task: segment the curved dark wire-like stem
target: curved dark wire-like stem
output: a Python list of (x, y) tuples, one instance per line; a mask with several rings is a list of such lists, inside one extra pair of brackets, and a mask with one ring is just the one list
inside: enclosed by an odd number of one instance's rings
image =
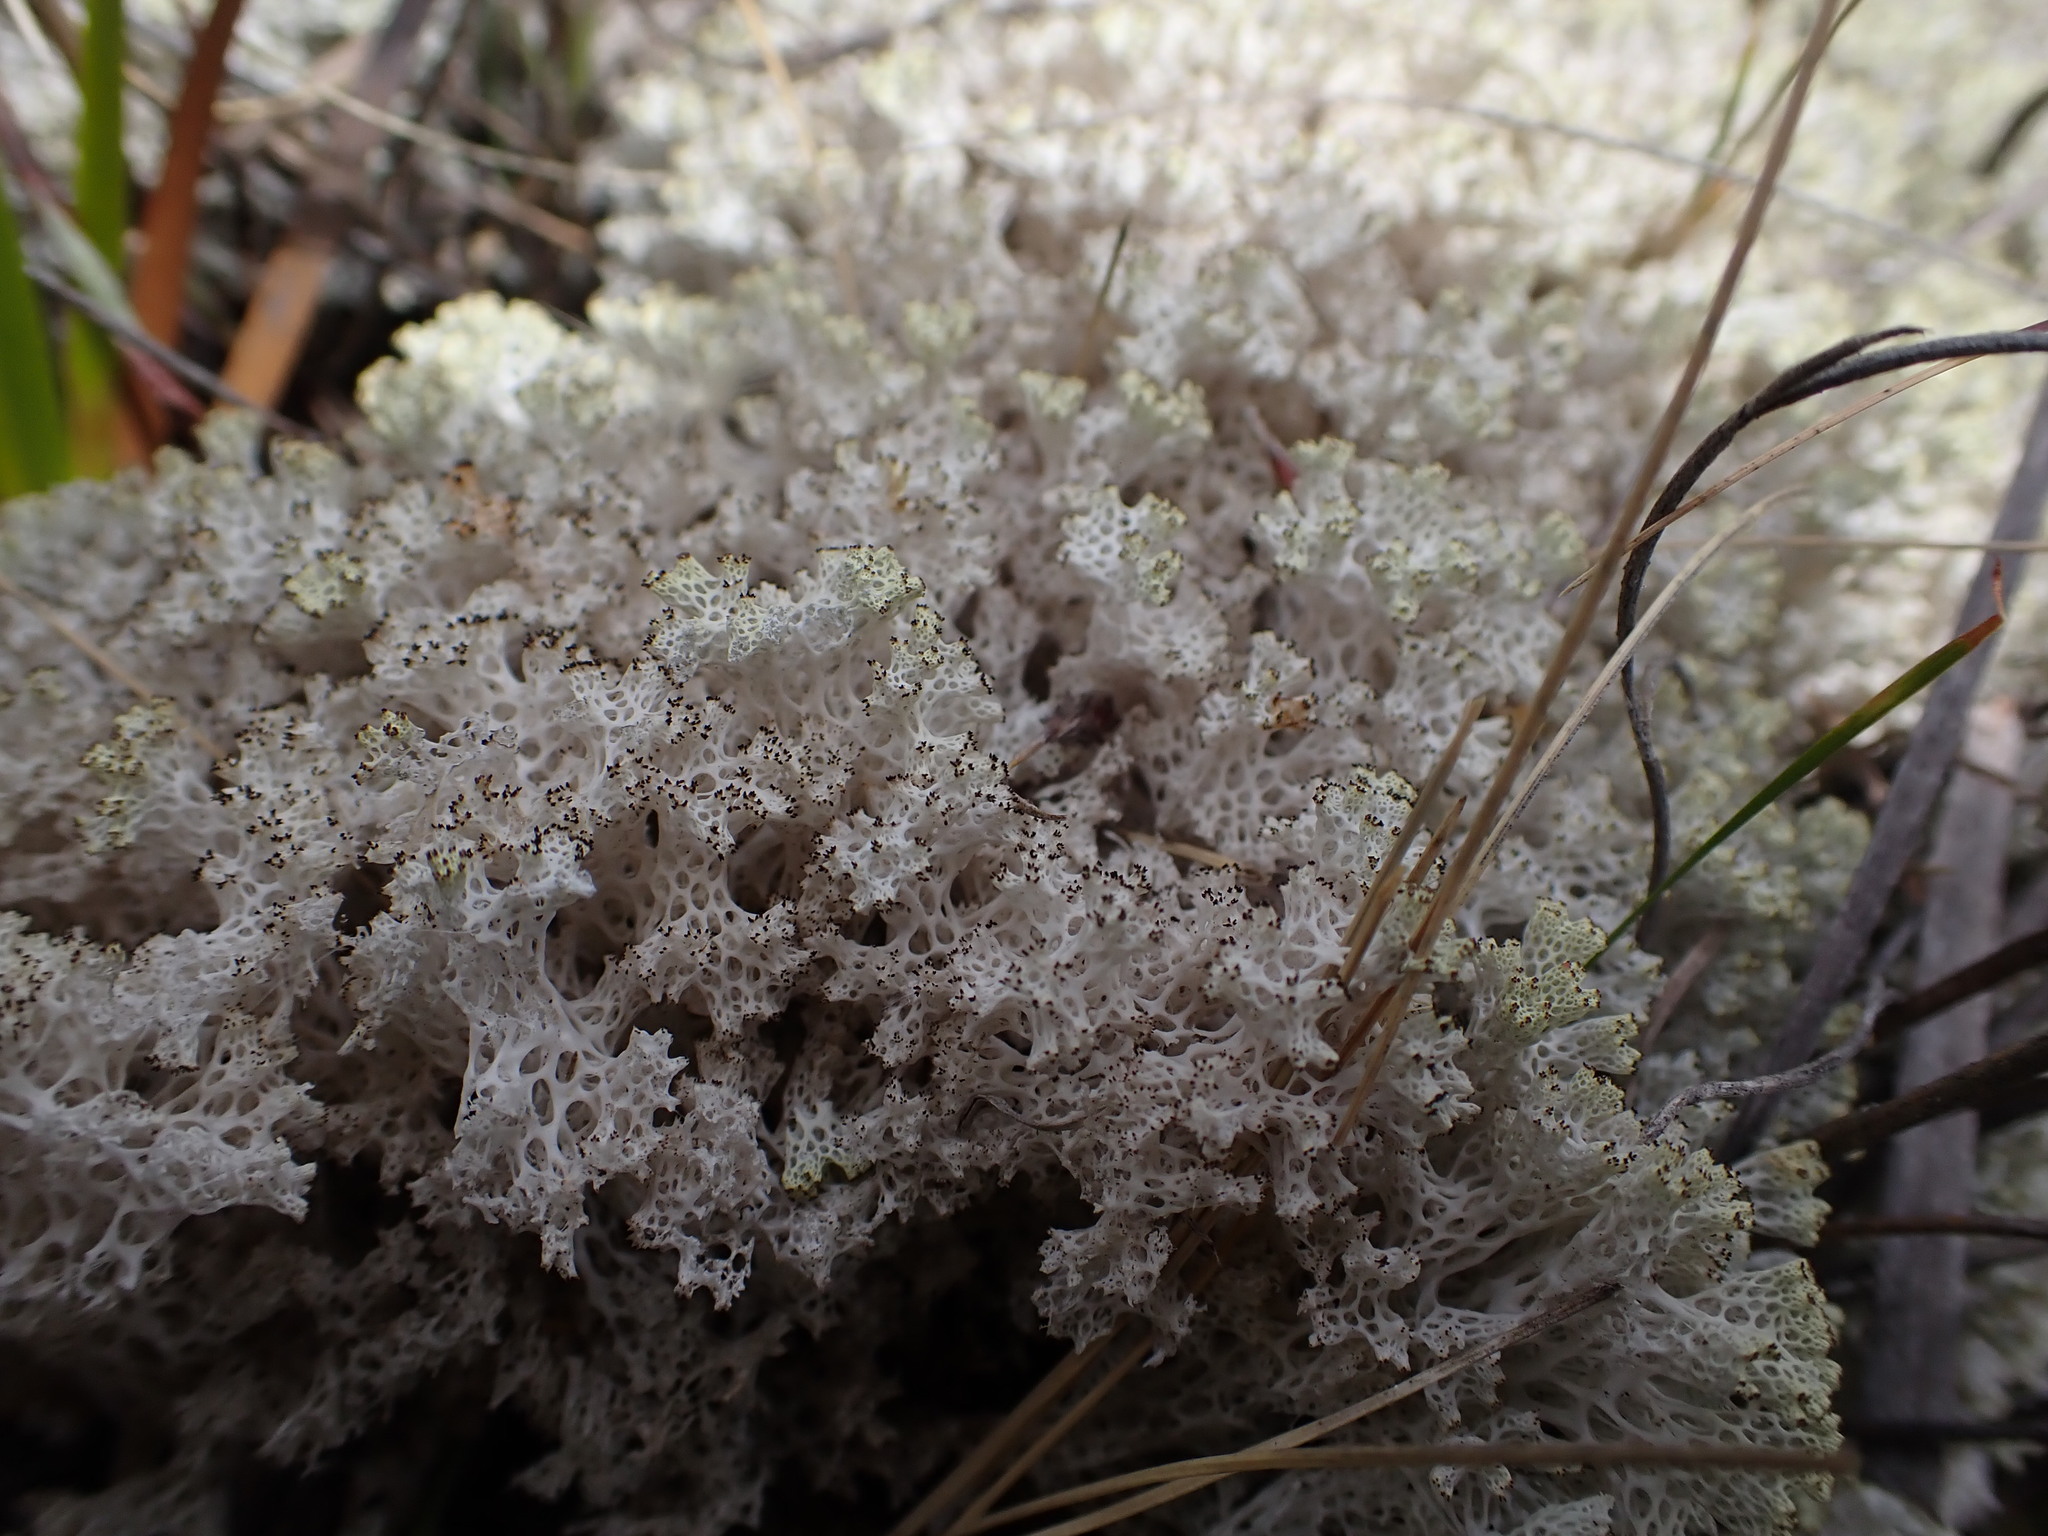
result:
[[(2048, 351), (2048, 333), (2036, 330), (1985, 333), (1929, 340), (1871, 351), (1878, 343), (1918, 332), (1916, 327), (1899, 327), (1850, 337), (1786, 369), (1710, 431), (1673, 474), (1654, 503), (1643, 513), (1641, 528), (1648, 531), (1626, 558), (1617, 593), (1616, 640), (1624, 641), (1637, 625), (1647, 574), (1666, 523), (1711, 466), (1744, 429), (1767, 416), (1835, 388), (1927, 362), (1995, 354)], [(1672, 856), (1672, 829), (1668, 779), (1654, 744), (1649, 698), (1639, 688), (1633, 659), (1622, 669), (1621, 682), (1632, 734), (1651, 803), (1653, 846), (1647, 889), (1654, 891), (1668, 875)], [(1646, 926), (1654, 915), (1654, 906), (1642, 914)]]
[[(1638, 689), (1633, 658), (1623, 667), (1621, 682), (1631, 733), (1650, 799), (1652, 823), (1652, 855), (1647, 888), (1654, 893), (1669, 876), (1672, 859), (1672, 823), (1668, 779), (1655, 745), (1651, 724), (1651, 698)], [(1644, 942), (1657, 913), (1658, 903), (1652, 900), (1637, 921), (1638, 942)]]

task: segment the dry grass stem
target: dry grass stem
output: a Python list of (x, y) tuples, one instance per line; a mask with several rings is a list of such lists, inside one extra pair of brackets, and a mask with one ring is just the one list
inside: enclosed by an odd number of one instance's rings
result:
[(1506, 752), (1443, 883), (1455, 903), (1461, 903), (1480, 873), (1483, 856), (1498, 845), (1502, 810), (1568, 673), (1627, 554), (1634, 526), (1646, 505), (1706, 365), (1789, 152), (1810, 87), (1833, 29), (1838, 0), (1822, 0), (1801, 54), (1799, 66), (1730, 253), (1684, 369), (1608, 535), (1600, 557)]
[[(1651, 1005), (1644, 1026), (1635, 1043), (1638, 1058), (1646, 1057), (1683, 1000), (1719, 954), (1727, 937), (1727, 928), (1717, 925), (1707, 929), (1670, 972)], [(1633, 1106), (1641, 1078), (1632, 1075), (1624, 1094), (1624, 1104)]]
[(1955, 358), (1936, 363), (1857, 400), (1792, 435), (1738, 467), (1713, 484), (1689, 498), (1666, 517), (1644, 529), (1630, 543), (1630, 551), (1657, 537), (1660, 533), (1692, 511), (1722, 495), (1733, 486), (1824, 433), (1920, 383), (1974, 360), (1970, 358)]
[(1924, 550), (1928, 551), (2033, 553), (2048, 552), (2048, 540), (1953, 540), (1884, 536), (1784, 535), (1751, 534), (1737, 540), (1737, 547), (1765, 547), (1831, 549)]
[(1018, 1454), (997, 1478), (978, 1494), (946, 1529), (943, 1536), (963, 1536), (969, 1531), (981, 1528), (981, 1522), (998, 1501), (1074, 1429), (1146, 1358), (1156, 1345), (1149, 1331), (1126, 1351), (1026, 1449)]
[[(136, 675), (104, 649), (47, 605), (21, 587), (4, 572), (0, 570), (0, 590), (32, 614), (48, 628), (87, 657), (106, 676), (145, 703), (159, 697)], [(225, 750), (197, 727), (179, 710), (177, 716), (179, 728), (215, 762), (223, 761), (228, 755)]]
[[(1727, 158), (1733, 159), (1741, 154), (1760, 132), (1774, 110), (1794, 81), (1797, 64), (1781, 72), (1772, 89), (1750, 120), (1727, 147)], [(1830, 28), (1827, 41), (1831, 44), (1834, 37), (1862, 4), (1862, 0), (1848, 0), (1841, 7)]]
[(1417, 794), (1404, 823), (1387, 850), (1347, 934), (1347, 950), (1337, 976), (1339, 986), (1347, 989), (1401, 882), (1403, 856), (1428, 819), (1432, 807), (1453, 772), (1485, 701), (1482, 697), (1468, 700), (1452, 737), (1435, 762)]
[[(1029, 1446), (1017, 1454), (991, 1484), (944, 1531), (942, 1536), (964, 1536), (1000, 1497), (1084, 1421), (1116, 1385), (1159, 1344), (1150, 1330), (1080, 1399), (1070, 1407)], [(1249, 1217), (1240, 1217), (1221, 1238), (1210, 1238), (1222, 1213), (1212, 1208), (1175, 1225), (1173, 1253), (1159, 1275), (1161, 1284), (1171, 1282), (1205, 1245), (1210, 1250), (1200, 1272), (1187, 1282), (1189, 1295), (1198, 1295), (1221, 1272), (1229, 1251), (1249, 1224)], [(1243, 1148), (1233, 1166), (1233, 1171), (1246, 1172), (1260, 1160), (1257, 1146)]]
[(597, 242), (589, 228), (553, 213), (519, 197), (497, 182), (479, 179), (472, 191), (479, 207), (502, 222), (521, 228), (564, 251), (588, 259), (596, 254)]
[[(589, 170), (567, 161), (505, 150), (467, 140), (391, 113), (338, 86), (309, 77), (302, 89), (312, 98), (389, 135), (428, 149), (443, 152), (485, 167), (558, 182), (574, 182), (591, 174)], [(607, 181), (659, 186), (669, 178), (669, 172), (634, 172), (614, 167), (603, 174)], [(223, 106), (238, 107), (241, 102), (230, 102)]]
[(845, 313), (858, 316), (862, 307), (854, 265), (825, 183), (820, 154), (807, 111), (785, 61), (769, 29), (756, 0), (734, 0), (760, 56), (766, 72), (792, 124), (811, 184), (832, 261)]
[(1399, 981), (1382, 988), (1373, 998), (1367, 1009), (1343, 1041), (1331, 1070), (1332, 1075), (1343, 1068), (1373, 1031), (1390, 1007)]
[[(220, 372), (227, 385), (264, 407), (275, 408), (295, 375), (324, 293), (328, 270), (357, 215), (352, 201), (363, 185), (366, 159), (382, 138), (375, 125), (335, 120), (326, 155), (314, 169), (288, 228), (262, 264)], [(353, 79), (353, 96), (378, 108), (390, 100), (410, 75), (422, 31), (432, 7), (431, 0), (399, 0)]]
[[(1848, 1474), (1858, 1469), (1861, 1460), (1853, 1450), (1819, 1451), (1789, 1446), (1753, 1446), (1715, 1442), (1675, 1443), (1640, 1440), (1361, 1445), (1244, 1452), (1189, 1460), (1131, 1475), (1154, 1485), (1178, 1478), (1213, 1478), (1267, 1471), (1358, 1470), (1454, 1466), (1568, 1470), (1577, 1468), (1656, 1465), (1820, 1475)], [(1077, 1536), (1111, 1522), (1086, 1516), (1033, 1532), (1031, 1536)], [(967, 1529), (977, 1531), (992, 1528), (987, 1524)]]
[(58, 69), (75, 70), (74, 61), (65, 58), (22, 0), (0, 0), (21, 39), (39, 67), (53, 71)]
[(1426, 887), (1428, 874), (1442, 854), (1442, 850), (1461, 822), (1469, 797), (1460, 796), (1447, 809), (1423, 850), (1410, 867), (1404, 889), (1418, 891)]
[[(1495, 1338), (1476, 1344), (1326, 1417), (1258, 1443), (1243, 1454), (1292, 1450), (1313, 1443), (1506, 1351), (1613, 1298), (1622, 1288), (1617, 1281), (1603, 1281), (1580, 1289), (1514, 1323)], [(1189, 1475), (1185, 1461), (1095, 1482), (998, 1511), (957, 1535), (965, 1536), (1134, 1489), (1148, 1489), (1134, 1498), (1034, 1534), (1038, 1536), (1075, 1536), (1191, 1494), (1231, 1474), (1227, 1471)]]
[(1333, 1145), (1341, 1145), (1354, 1131), (1362, 1115), (1364, 1106), (1383, 1068), (1413, 996), (1424, 978), (1423, 971), (1406, 971), (1382, 996), (1384, 1007), (1376, 1003), (1374, 1011), (1381, 1021), (1380, 1033), (1364, 1066), (1333, 1140)]
[[(1124, 253), (1132, 221), (1127, 217), (1121, 223), (1094, 300), (1088, 320), (1076, 349), (1070, 373), (1086, 379), (1097, 364), (1102, 327), (1107, 313), (1109, 296)], [(1255, 409), (1248, 406), (1247, 410), (1256, 415)]]
[[(1685, 204), (1663, 224), (1646, 229), (1622, 264), (1628, 270), (1672, 256), (1689, 241), (1735, 185), (1724, 173), (1702, 172)], [(1713, 141), (1704, 157), (1711, 162), (1724, 161), (1735, 126), (1735, 119), (1762, 41), (1767, 5), (1760, 1), (1750, 4), (1744, 39)], [(1767, 118), (1775, 94), (1752, 120), (1751, 129)]]
[[(1628, 554), (1657, 538), (1688, 514), (1723, 494), (1737, 484), (1815, 438), (1913, 386), (1975, 359), (1961, 358), (1942, 361), (1872, 393), (1793, 434), (1742, 465), (1717, 482), (1687, 499), (1676, 510), (1640, 531), (1628, 542)], [(1562, 590), (1566, 593), (1576, 590), (1594, 577), (1597, 566), (1577, 577)], [(1771, 542), (1759, 536), (1752, 542)]]
[(300, 438), (318, 436), (312, 430), (251, 399), (219, 376), (132, 324), (129, 317), (113, 312), (51, 271), (31, 262), (26, 269), (34, 282), (62, 302), (78, 310), (107, 332), (124, 349), (132, 349), (214, 400), (256, 413), (273, 431)]
[(1607, 661), (1529, 774), (1511, 808), (1499, 819), (1479, 855), (1480, 866), (1492, 857), (1512, 824), (1534, 797), (1600, 701), (1668, 610), (1719, 552), (1776, 505), (1797, 492), (1787, 490), (1763, 498), (1741, 512), (1690, 556), (1685, 565), (1673, 576)]
[(1106, 1354), (1130, 1320), (1121, 1318), (1108, 1332), (1085, 1348), (1065, 1356), (915, 1507), (892, 1527), (889, 1536), (913, 1536), (930, 1528), (939, 1516), (978, 1483), (1000, 1456), (1016, 1443), (1048, 1408)]
[(33, 14), (41, 35), (63, 58), (74, 76), (79, 72), (82, 53), (82, 41), (77, 24), (57, 0), (26, 0), (27, 7)]
[(1174, 857), (1214, 869), (1230, 869), (1242, 867), (1239, 861), (1212, 849), (1186, 842), (1165, 838), (1152, 833), (1124, 829), (1120, 835), (1158, 848)]

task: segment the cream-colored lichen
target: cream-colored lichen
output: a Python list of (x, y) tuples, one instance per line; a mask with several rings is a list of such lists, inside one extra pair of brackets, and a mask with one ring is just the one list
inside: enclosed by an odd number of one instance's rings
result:
[[(721, 1531), (760, 1518), (761, 1489), (785, 1451), (818, 1487), (882, 1476), (906, 1503), (973, 1426), (921, 1420), (897, 1457), (819, 1425), (890, 1424), (904, 1393), (883, 1365), (763, 1379), (767, 1360), (804, 1340), (880, 1362), (929, 1323), (930, 1285), (980, 1264), (966, 1220), (991, 1208), (1010, 1242), (1000, 1282), (1024, 1324), (1071, 1341), (1135, 1314), (1168, 1359), (1133, 1377), (1114, 1410), (1047, 1464), (1045, 1480), (1258, 1439), (1479, 1339), (1572, 1286), (1615, 1280), (1614, 1304), (1376, 1420), (1390, 1438), (1636, 1436), (1831, 1447), (1831, 1318), (1806, 1266), (1751, 1251), (1751, 1231), (1803, 1241), (1819, 1219), (1815, 1165), (1796, 1145), (1738, 1169), (1648, 1141), (1621, 1088), (1657, 968), (1626, 940), (1586, 966), (1641, 891), (1646, 812), (1632, 752), (1612, 711), (1588, 730), (1426, 959), (1355, 1134), (1334, 1138), (1365, 1067), (1339, 1045), (1408, 963), (1439, 865), (1399, 896), (1349, 995), (1333, 981), (1348, 925), (1468, 700), (1489, 704), (1449, 785), (1475, 796), (1559, 633), (1556, 593), (1583, 568), (1713, 280), (1712, 233), (1629, 260), (1693, 189), (1669, 164), (1498, 116), (1595, 123), (1690, 152), (1711, 141), (1736, 43), (1725, 16), (1608, 4), (1380, 6), (1151, 3), (916, 14), (892, 4), (777, 9), (773, 25), (826, 44), (875, 25), (801, 88), (823, 145), (809, 167), (726, 11), (699, 16), (693, 51), (649, 42), (615, 95), (624, 160), (670, 179), (606, 182), (606, 287), (574, 330), (532, 304), (473, 294), (403, 332), (361, 383), (362, 460), (280, 451), (267, 475), (251, 427), (217, 418), (201, 458), (167, 456), (155, 481), (68, 488), (0, 519), (11, 575), (92, 616), (116, 652), (235, 750), (223, 766), (151, 737), (112, 817), (85, 759), (132, 701), (25, 621), (0, 633), (20, 694), (1, 706), (0, 826), (68, 836), (82, 814), (125, 830), (52, 856), (24, 837), (0, 871), (28, 1014), (94, 1045), (82, 1104), (19, 1109), (39, 1149), (73, 1147), (65, 1114), (192, 1135), (185, 1162), (152, 1162), (119, 1265), (89, 1262), (92, 1221), (56, 1247), (49, 1276), (0, 1272), (11, 1332), (109, 1360), (139, 1339), (174, 1367), (175, 1454), (96, 1506), (200, 1509), (240, 1455), (308, 1464), (378, 1421), (450, 1361), (488, 1361), (553, 1448), (525, 1475), (550, 1496), (574, 1486), (596, 1531)], [(1687, 600), (1652, 674), (1683, 839), (1712, 825), (1776, 756), (1800, 709), (1884, 673), (1947, 613), (1939, 582), (1912, 565), (1795, 568), (1756, 554)], [(1481, 1533), (1783, 1532), (1815, 1519), (1823, 1489), (1782, 1476), (1640, 1470), (1289, 1477), (1180, 1507), (1179, 1529)], [(1778, 1006), (1863, 834), (1829, 801), (1765, 816), (1667, 909), (1679, 937), (1725, 929), (1725, 959), (1642, 1064), (1638, 1104), (1719, 1073)], [(1800, 149), (1802, 189), (1960, 219), (1978, 209), (1954, 167), (2023, 68), (1990, 56), (1962, 127), (1907, 120), (1919, 81), (2040, 19), (1974, 2), (1959, 19), (1844, 29), (1846, 61)], [(1998, 305), (1946, 258), (1902, 277), (1868, 231), (1787, 199), (1732, 316), (1702, 411), (1732, 403), (1748, 376), (1877, 321), (1928, 319), (1961, 328)], [(1817, 527), (1946, 530), (1986, 500), (2010, 437), (2009, 391), (1987, 381), (1855, 431), (1803, 469)], [(284, 1226), (186, 1221), (247, 1205), (291, 1213), (315, 1166), (369, 1168), (391, 1197), (366, 1256), (348, 1264)], [(1170, 1262), (1177, 1221), (1250, 1217), (1212, 1288)]]

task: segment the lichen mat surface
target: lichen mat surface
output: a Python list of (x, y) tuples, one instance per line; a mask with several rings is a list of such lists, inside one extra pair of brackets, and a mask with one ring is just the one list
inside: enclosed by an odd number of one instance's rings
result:
[[(1492, 699), (1444, 798), (1479, 791), (1559, 633), (1554, 602), (1596, 531), (1680, 355), (1717, 253), (1628, 258), (1691, 187), (1670, 166), (1473, 121), (1343, 104), (1420, 93), (1703, 140), (1726, 96), (1722, 31), (1651, 8), (1142, 5), (820, 17), (902, 30), (805, 75), (820, 163), (793, 155), (766, 75), (649, 52), (619, 84), (620, 162), (674, 177), (606, 225), (607, 285), (580, 325), (478, 294), (446, 306), (364, 377), (347, 454), (217, 416), (152, 474), (25, 497), (0, 512), (0, 560), (148, 686), (143, 700), (33, 612), (0, 602), (0, 1323), (22, 1360), (122, 1385), (158, 1452), (101, 1491), (45, 1500), (43, 1532), (227, 1530), (249, 1466), (455, 1465), (486, 1411), (518, 1416), (538, 1443), (518, 1486), (606, 1536), (832, 1527), (813, 1499), (900, 1512), (1068, 1349), (1120, 1325), (1154, 1330), (1146, 1364), (1017, 1495), (1231, 1449), (1366, 1397), (1553, 1299), (1616, 1281), (1614, 1301), (1393, 1406), (1363, 1426), (1377, 1443), (1556, 1438), (1833, 1451), (1836, 1320), (1797, 1247), (1811, 1245), (1826, 1171), (1799, 1133), (1853, 1090), (1824, 1084), (1787, 1105), (1767, 1149), (1732, 1171), (1698, 1148), (1716, 1109), (1651, 1144), (1645, 1118), (1681, 1087), (1721, 1075), (1769, 1029), (1866, 824), (1838, 798), (1775, 809), (1690, 877), (1659, 919), (1675, 958), (1711, 925), (1724, 936), (1711, 974), (1638, 1064), (1659, 962), (1624, 939), (1588, 975), (1604, 933), (1642, 894), (1648, 816), (1618, 712), (1597, 716), (1428, 953), (1355, 1132), (1337, 1133), (1366, 1058), (1336, 1045), (1400, 973), (1441, 864), (1417, 868), (1345, 993), (1333, 981), (1354, 912), (1469, 699)], [(1877, 562), (1848, 576), (1755, 551), (1733, 556), (1659, 630), (1673, 680), (1659, 715), (1682, 843), (1714, 826), (1770, 760), (1796, 709), (1855, 698), (1938, 636), (1947, 567)], [(1725, 1465), (1288, 1470), (1219, 1484), (1150, 1515), (1153, 1530), (1615, 1536), (1815, 1526), (1829, 1480)], [(1822, 443), (1798, 463), (1818, 528), (1969, 533), (2011, 455), (2015, 374), (1961, 370), (1954, 390)], [(2012, 319), (2008, 292), (1940, 263), (1900, 274), (1862, 228), (1804, 219), (1763, 248), (1723, 352), (1776, 366), (1871, 319)], [(1822, 94), (1806, 175), (1929, 141), (1863, 96), (1909, 95), (1988, 37), (2043, 42), (2041, 17), (1995, 4), (1925, 38), (1898, 19)], [(2039, 1267), (2009, 1265), (1996, 1360), (1972, 1359), (1979, 1401), (2048, 1380)], [(1857, 207), (1963, 195), (1894, 154)], [(1175, 1236), (1212, 1212), (1229, 1250), (1197, 1293)], [(1911, 1530), (1913, 1516), (1862, 1488), (1835, 1501), (1854, 1531)], [(2019, 1141), (1993, 1153), (2000, 1188), (2039, 1188)]]

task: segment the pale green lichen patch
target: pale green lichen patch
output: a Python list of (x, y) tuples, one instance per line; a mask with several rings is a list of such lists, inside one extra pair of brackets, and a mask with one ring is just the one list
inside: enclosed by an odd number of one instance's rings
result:
[(314, 618), (319, 618), (355, 600), (361, 593), (366, 572), (361, 561), (348, 553), (330, 551), (321, 553), (285, 581), (285, 591), (301, 611)]

